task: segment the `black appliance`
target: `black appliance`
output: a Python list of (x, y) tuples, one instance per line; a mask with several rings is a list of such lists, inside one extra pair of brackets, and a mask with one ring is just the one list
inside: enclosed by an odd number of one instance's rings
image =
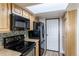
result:
[(40, 22), (33, 22), (33, 30), (28, 31), (28, 34), (29, 38), (40, 39), (41, 43), (44, 39), (44, 23)]
[(34, 42), (30, 42), (24, 41), (24, 35), (16, 35), (18, 36), (13, 36), (4, 38), (4, 48), (9, 49), (16, 51), (21, 52), (21, 55), (19, 56), (24, 56), (28, 54), (33, 48), (34, 50), (35, 43)]
[(39, 46), (40, 50), (39, 48), (40, 55), (39, 53), (40, 56), (43, 55), (44, 51), (44, 40), (45, 42), (44, 37), (44, 23), (40, 22), (34, 22), (33, 25), (33, 30), (28, 31), (28, 37), (31, 39), (39, 39), (39, 43), (40, 47)]
[(38, 39), (40, 39), (40, 31), (35, 30), (32, 30), (28, 31), (28, 34), (29, 38)]
[(17, 15), (12, 13), (11, 15), (10, 13), (10, 25), (11, 23), (10, 27), (12, 31), (14, 31), (17, 30), (15, 31), (19, 30), (23, 30), (30, 29), (30, 20), (21, 16)]

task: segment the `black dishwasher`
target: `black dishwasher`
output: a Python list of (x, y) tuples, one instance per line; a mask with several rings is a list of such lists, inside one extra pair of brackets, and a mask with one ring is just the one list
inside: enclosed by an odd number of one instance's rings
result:
[[(24, 35), (10, 36), (10, 37), (6, 37), (4, 38), (4, 48), (12, 50), (17, 51), (21, 53), (21, 55), (20, 56), (27, 56), (27, 55), (30, 55), (30, 56), (33, 55), (34, 56), (34, 47), (35, 47), (35, 43), (34, 42), (27, 42), (27, 41), (24, 41)], [(29, 54), (31, 52), (31, 55)], [(32, 54), (33, 53), (33, 54)]]

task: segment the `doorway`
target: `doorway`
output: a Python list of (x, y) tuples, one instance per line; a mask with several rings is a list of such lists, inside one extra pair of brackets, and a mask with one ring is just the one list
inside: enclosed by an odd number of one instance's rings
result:
[(58, 18), (54, 19), (48, 19), (46, 20), (47, 24), (47, 50), (56, 51), (59, 53), (60, 51), (60, 22)]

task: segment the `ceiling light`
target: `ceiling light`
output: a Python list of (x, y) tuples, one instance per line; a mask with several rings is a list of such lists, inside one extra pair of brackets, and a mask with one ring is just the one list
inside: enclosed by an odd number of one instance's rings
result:
[(49, 3), (51, 4), (47, 3), (43, 3), (45, 4), (40, 4), (32, 6), (26, 7), (28, 9), (34, 13), (34, 14), (47, 12), (51, 11), (62, 10), (66, 9), (66, 8), (68, 4), (69, 3)]

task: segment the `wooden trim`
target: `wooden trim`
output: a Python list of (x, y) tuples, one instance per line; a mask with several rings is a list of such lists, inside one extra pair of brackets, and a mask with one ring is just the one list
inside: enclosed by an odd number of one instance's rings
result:
[(39, 42), (35, 42), (36, 44), (36, 56), (39, 56)]

